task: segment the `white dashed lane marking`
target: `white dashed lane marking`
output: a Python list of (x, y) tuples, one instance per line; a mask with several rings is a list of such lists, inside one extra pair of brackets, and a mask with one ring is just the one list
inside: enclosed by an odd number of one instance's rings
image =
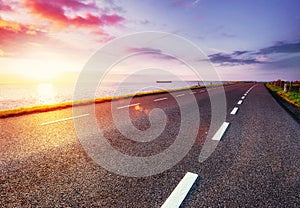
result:
[(46, 122), (39, 125), (42, 126), (55, 123), (65, 121), (79, 118), (87, 116), (89, 116), (89, 114), (84, 114), (82, 115), (71, 117), (61, 119), (48, 122)]
[(185, 198), (196, 180), (198, 176), (199, 175), (189, 172), (187, 172), (176, 187), (171, 194), (164, 203), (161, 207), (162, 208), (179, 208), (181, 204)]
[(186, 95), (184, 94), (178, 94), (180, 95), (176, 95), (176, 97), (180, 97)]
[(222, 137), (229, 125), (229, 124), (228, 122), (224, 122), (212, 138), (212, 140), (220, 141)]
[(118, 109), (121, 109), (129, 107), (131, 107), (135, 106), (140, 105), (140, 103), (137, 103), (128, 105), (124, 106), (120, 106), (116, 108)]
[(237, 112), (238, 111), (238, 107), (234, 107), (230, 114), (233, 115), (235, 115)]
[(155, 102), (165, 100), (169, 99), (167, 98), (163, 97), (165, 98), (160, 98), (153, 100)]

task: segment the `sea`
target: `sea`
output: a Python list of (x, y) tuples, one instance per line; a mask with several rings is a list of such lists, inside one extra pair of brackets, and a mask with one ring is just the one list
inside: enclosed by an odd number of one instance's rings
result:
[[(73, 97), (75, 89), (78, 90), (75, 83), (61, 84), (63, 83), (40, 83), (36, 84), (0, 84), (0, 110), (7, 110), (11, 109), (29, 107), (45, 105), (62, 103), (63, 102), (74, 101)], [(93, 89), (93, 93), (94, 97), (88, 96), (92, 94), (87, 90), (91, 90), (87, 87), (86, 89), (80, 89), (80, 93), (84, 96), (80, 96), (84, 99), (90, 99), (111, 96), (117, 96), (139, 92), (144, 92), (162, 89), (173, 89), (199, 85), (220, 84), (225, 82), (208, 82), (189, 81), (185, 82), (178, 82), (164, 83), (166, 82), (145, 83), (141, 82), (137, 83), (124, 83), (112, 82), (99, 85), (97, 89)]]

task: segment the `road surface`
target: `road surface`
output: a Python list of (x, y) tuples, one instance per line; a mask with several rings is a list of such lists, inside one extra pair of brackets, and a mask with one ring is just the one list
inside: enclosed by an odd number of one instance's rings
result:
[[(160, 207), (165, 203), (187, 172), (199, 175), (192, 183), (183, 202), (180, 202), (182, 207), (300, 207), (300, 131), (299, 124), (279, 106), (262, 84), (248, 83), (244, 84), (226, 86), (225, 90), (227, 102), (226, 111), (226, 121), (229, 125), (222, 137), (216, 149), (208, 159), (201, 163), (198, 158), (205, 141), (209, 130), (211, 118), (210, 100), (207, 91), (202, 89), (194, 90), (192, 94), (186, 91), (175, 92), (176, 98), (184, 100), (184, 105), (189, 106), (192, 96), (196, 98), (200, 113), (200, 125), (195, 126), (192, 121), (188, 121), (192, 131), (198, 131), (196, 140), (192, 148), (182, 160), (171, 168), (159, 174), (146, 177), (130, 177), (122, 176), (106, 170), (93, 161), (85, 151), (77, 138), (72, 117), (72, 109), (67, 109), (8, 118), (0, 119), (1, 130), (0, 135), (0, 207), (147, 207)], [(99, 127), (104, 130), (104, 135), (113, 147), (124, 154), (145, 157), (157, 154), (170, 146), (178, 133), (180, 126), (180, 108), (173, 97), (168, 94), (157, 94), (148, 96), (132, 98), (130, 106), (123, 105), (124, 100), (115, 101), (117, 107), (116, 112), (129, 108), (133, 125), (140, 130), (146, 130), (151, 126), (148, 117), (150, 111), (155, 108), (162, 108), (166, 113), (167, 124), (162, 134), (156, 139), (151, 142), (138, 142), (125, 138), (116, 128), (111, 116), (111, 102), (97, 104), (95, 110)], [(87, 126), (91, 119), (86, 110), (86, 106), (77, 107), (82, 114), (76, 120)], [(212, 96), (220, 96), (220, 89), (212, 89)], [(250, 89), (246, 96), (244, 94)]]

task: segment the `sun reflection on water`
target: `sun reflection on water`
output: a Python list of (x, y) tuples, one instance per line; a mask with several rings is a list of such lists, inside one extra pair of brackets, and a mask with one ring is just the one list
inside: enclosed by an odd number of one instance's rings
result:
[(37, 87), (38, 100), (39, 104), (52, 104), (56, 102), (55, 97), (56, 93), (54, 88), (52, 84), (46, 83), (41, 83), (43, 84), (39, 84)]

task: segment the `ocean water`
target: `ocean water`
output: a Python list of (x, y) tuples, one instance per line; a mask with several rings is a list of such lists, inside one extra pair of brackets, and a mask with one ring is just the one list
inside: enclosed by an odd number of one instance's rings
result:
[[(68, 101), (73, 101), (73, 96), (75, 88), (75, 84), (64, 84), (43, 83), (39, 84), (0, 84), (0, 110), (4, 110), (24, 107), (28, 107), (40, 105), (55, 104)], [(137, 92), (142, 92), (155, 90), (162, 89), (171, 89), (199, 85), (204, 85), (204, 83), (194, 82), (183, 82), (161, 83), (141, 83), (122, 83), (121, 85), (118, 83), (109, 83), (103, 84), (93, 91), (92, 94), (95, 96), (93, 97), (87, 95), (91, 95), (87, 88), (80, 89), (80, 93), (82, 93), (84, 99), (90, 99), (109, 96), (114, 96), (127, 94), (131, 94)], [(220, 84), (220, 82), (208, 82), (207, 84)]]

